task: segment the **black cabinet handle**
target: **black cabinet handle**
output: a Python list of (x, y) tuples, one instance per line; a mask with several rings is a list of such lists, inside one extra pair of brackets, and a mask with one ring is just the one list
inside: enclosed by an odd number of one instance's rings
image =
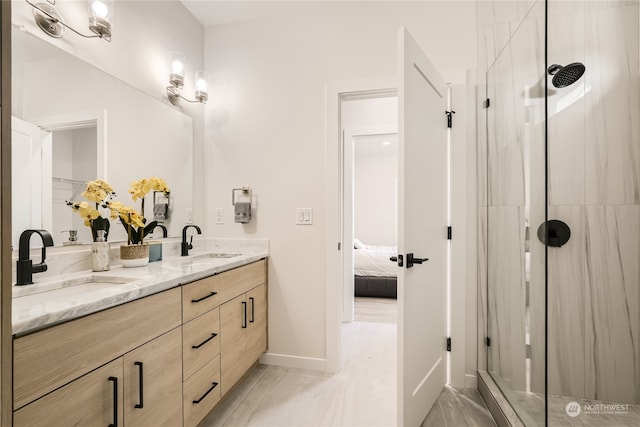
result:
[(254, 311), (255, 307), (255, 299), (252, 297), (250, 297), (251, 305), (251, 318), (250, 323), (254, 323), (255, 319), (255, 315)]
[(118, 379), (117, 377), (109, 376), (108, 380), (113, 382), (113, 423), (108, 425), (110, 426), (108, 427), (117, 427), (118, 423)]
[(212, 391), (213, 391), (218, 384), (217, 382), (213, 382), (211, 387), (198, 399), (196, 400), (192, 400), (193, 404), (198, 404)]
[(217, 295), (217, 292), (211, 292), (210, 294), (200, 298), (196, 299), (192, 299), (191, 302), (194, 303), (200, 302), (204, 300), (213, 296)]
[(244, 312), (243, 317), (243, 323), (242, 328), (247, 328), (247, 303), (244, 301), (242, 301), (243, 311)]
[(218, 335), (216, 333), (212, 333), (211, 336), (201, 343), (197, 345), (192, 345), (192, 349), (197, 349), (204, 345), (205, 344), (210, 341)]
[(133, 364), (139, 367), (139, 403), (134, 406), (135, 408), (142, 409), (143, 407), (143, 387), (144, 389), (143, 380), (143, 362), (136, 362)]

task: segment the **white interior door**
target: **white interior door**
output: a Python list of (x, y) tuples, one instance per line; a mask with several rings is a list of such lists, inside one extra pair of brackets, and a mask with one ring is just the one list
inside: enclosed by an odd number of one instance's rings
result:
[(26, 229), (39, 229), (50, 226), (51, 202), (51, 141), (50, 132), (43, 131), (39, 127), (12, 116), (12, 244), (14, 248), (18, 249), (18, 240), (20, 233)]
[[(446, 379), (446, 277), (447, 255), (446, 245), (447, 209), (447, 164), (446, 115), (447, 87), (437, 71), (405, 28), (399, 30), (398, 94), (399, 102), (398, 253), (403, 256), (403, 266), (398, 269), (398, 425), (407, 427), (420, 425), (444, 387)], [(417, 258), (429, 258), (421, 264), (410, 265), (409, 254)]]

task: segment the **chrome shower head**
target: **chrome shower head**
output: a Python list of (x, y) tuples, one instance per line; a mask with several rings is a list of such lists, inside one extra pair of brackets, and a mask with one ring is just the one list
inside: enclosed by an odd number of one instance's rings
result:
[(555, 64), (551, 65), (548, 69), (548, 74), (553, 75), (552, 84), (557, 88), (563, 88), (569, 86), (579, 80), (584, 73), (586, 68), (582, 63), (578, 62), (562, 66)]

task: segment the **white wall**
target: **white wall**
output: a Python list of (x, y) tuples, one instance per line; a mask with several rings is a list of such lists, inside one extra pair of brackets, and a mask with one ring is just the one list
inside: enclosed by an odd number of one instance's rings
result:
[[(12, 23), (112, 75), (149, 95), (170, 105), (166, 97), (169, 71), (169, 51), (181, 51), (187, 58), (185, 69), (185, 95), (193, 94), (193, 78), (195, 71), (203, 69), (203, 27), (179, 1), (149, 0), (144, 1), (126, 0), (115, 0), (112, 43), (97, 39), (85, 39), (70, 32), (60, 39), (49, 37), (37, 27), (32, 17), (32, 8), (25, 1), (20, 0), (12, 2)], [(203, 106), (199, 104), (190, 105), (183, 103), (181, 108), (193, 119), (193, 150), (194, 154), (193, 175), (194, 194), (203, 195), (204, 181), (200, 178), (204, 175)], [(55, 7), (66, 23), (88, 34), (87, 1), (68, 0), (58, 0)], [(194, 197), (194, 220), (199, 223), (204, 223), (204, 197)]]
[[(381, 246), (397, 246), (397, 167), (398, 163), (397, 154), (397, 137), (390, 135), (382, 137), (354, 137), (354, 236), (366, 244)], [(389, 142), (390, 146), (381, 146), (383, 140)]]
[[(208, 215), (207, 232), (210, 236), (263, 237), (270, 239), (269, 288), (269, 362), (321, 368), (326, 358), (325, 297), (325, 139), (326, 84), (396, 75), (397, 29), (405, 24), (438, 68), (445, 70), (473, 69), (475, 65), (475, 2), (328, 2), (311, 15), (290, 14), (279, 18), (210, 28), (205, 31), (205, 64), (211, 79), (225, 97), (222, 106), (207, 104), (205, 115), (207, 212), (213, 212), (216, 207), (225, 208), (226, 224), (217, 226), (213, 215)], [(243, 185), (251, 186), (257, 195), (258, 205), (251, 225), (241, 225), (231, 222), (231, 188)], [(314, 220), (313, 226), (295, 226), (296, 207), (313, 207)], [(445, 71), (445, 79), (452, 75)]]

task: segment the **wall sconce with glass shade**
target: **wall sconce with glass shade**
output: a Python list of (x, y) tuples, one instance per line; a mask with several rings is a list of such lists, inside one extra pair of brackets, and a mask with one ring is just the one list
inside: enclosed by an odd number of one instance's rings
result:
[(33, 17), (40, 29), (50, 36), (57, 38), (63, 37), (65, 33), (65, 28), (85, 38), (100, 38), (111, 42), (114, 0), (88, 0), (89, 24), (89, 28), (93, 34), (88, 35), (82, 33), (65, 23), (63, 19), (54, 7), (56, 0), (47, 0), (49, 3), (33, 3), (29, 0), (25, 0), (29, 5), (33, 7)]
[(195, 100), (191, 100), (182, 96), (181, 92), (184, 85), (184, 72), (185, 56), (178, 52), (170, 52), (170, 70), (169, 80), (170, 86), (167, 87), (167, 95), (170, 102), (174, 105), (178, 105), (181, 98), (190, 103), (205, 103), (208, 99), (208, 89), (207, 80), (208, 76), (206, 72), (198, 71), (195, 74)]

